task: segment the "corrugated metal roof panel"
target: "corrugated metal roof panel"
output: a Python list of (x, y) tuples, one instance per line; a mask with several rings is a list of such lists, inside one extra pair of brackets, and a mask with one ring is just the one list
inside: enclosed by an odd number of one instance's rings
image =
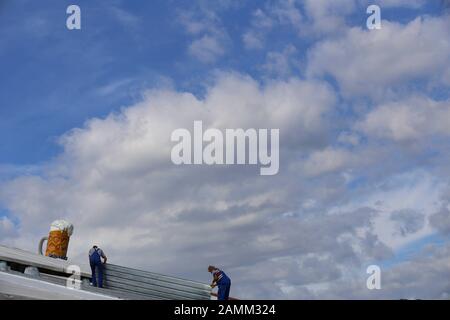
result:
[[(124, 299), (142, 299), (207, 300), (211, 299), (211, 290), (210, 286), (202, 283), (161, 274), (115, 265), (111, 264), (107, 264), (105, 270), (105, 288), (101, 289), (95, 288), (85, 284), (82, 285), (82, 290)], [(80, 264), (70, 260), (67, 261), (48, 257), (18, 249), (0, 246), (0, 259), (8, 262), (12, 262), (27, 266), (34, 266), (44, 270), (69, 274), (68, 267), (75, 264), (81, 268), (81, 278), (90, 278), (90, 267), (86, 264)], [(38, 281), (50, 284), (57, 284), (61, 286), (65, 285), (65, 278), (43, 273)]]
[(107, 288), (115, 288), (120, 290), (133, 292), (141, 294), (150, 294), (158, 297), (162, 299), (178, 299), (185, 300), (189, 299), (196, 300), (209, 300), (211, 297), (211, 289), (209, 285), (204, 284), (197, 282), (150, 272), (109, 264), (106, 265), (105, 280), (105, 284)]

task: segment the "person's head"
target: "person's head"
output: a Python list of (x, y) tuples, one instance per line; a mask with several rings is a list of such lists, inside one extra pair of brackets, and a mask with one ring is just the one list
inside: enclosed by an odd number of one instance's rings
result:
[(93, 248), (96, 249), (99, 247), (96, 245), (94, 245)]
[(209, 266), (208, 267), (208, 272), (211, 272), (215, 270), (217, 268), (211, 265)]

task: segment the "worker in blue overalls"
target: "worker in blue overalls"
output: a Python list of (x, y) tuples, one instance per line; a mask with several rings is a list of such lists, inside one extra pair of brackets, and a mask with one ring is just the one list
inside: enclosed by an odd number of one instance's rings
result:
[[(99, 288), (103, 288), (103, 274), (104, 264), (106, 263), (107, 259), (107, 258), (103, 251), (95, 245), (90, 249), (89, 254), (89, 260), (92, 273), (92, 285), (97, 288), (97, 282)], [(97, 281), (96, 272), (98, 276), (98, 283)], [(104, 261), (102, 263), (102, 259), (103, 257)]]
[(211, 284), (211, 288), (218, 286), (218, 294), (217, 296), (218, 300), (228, 300), (231, 286), (231, 281), (229, 277), (221, 270), (217, 268), (214, 266), (209, 266), (208, 268), (208, 272), (212, 273), (213, 279)]

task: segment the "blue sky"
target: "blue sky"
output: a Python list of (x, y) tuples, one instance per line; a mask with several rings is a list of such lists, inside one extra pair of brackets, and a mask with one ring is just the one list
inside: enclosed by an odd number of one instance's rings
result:
[[(49, 222), (63, 214), (79, 222), (80, 234), (92, 234), (92, 222), (105, 225), (98, 237), (123, 262), (136, 255), (131, 249), (126, 255), (114, 247), (111, 235), (123, 228), (122, 214), (130, 212), (129, 232), (123, 235), (124, 251), (129, 243), (142, 242), (140, 250), (158, 250), (152, 235), (163, 231), (182, 235), (186, 248), (173, 238), (159, 261), (135, 260), (148, 268), (180, 272), (171, 266), (170, 256), (212, 248), (199, 243), (195, 235), (209, 229), (207, 223), (228, 214), (230, 227), (211, 240), (211, 245), (239, 238), (249, 247), (225, 264), (240, 280), (250, 276), (250, 269), (265, 275), (271, 267), (281, 271), (267, 279), (280, 284), (273, 297), (296, 298), (345, 297), (336, 286), (343, 280), (337, 274), (350, 274), (359, 280), (358, 270), (375, 260), (387, 268), (405, 262), (412, 269), (427, 245), (449, 250), (448, 236), (445, 222), (448, 216), (448, 120), (450, 73), (447, 16), (441, 1), (402, 0), (358, 1), (253, 1), (76, 1), (81, 9), (82, 29), (70, 31), (66, 29), (66, 9), (73, 1), (0, 0), (0, 143), (0, 216), (8, 217), (0, 221), (0, 241), (34, 248), (33, 243), (44, 231)], [(285, 132), (283, 171), (271, 180), (258, 179), (245, 170), (226, 172), (210, 169), (173, 171), (164, 160), (168, 127), (190, 126), (191, 115), (224, 126), (273, 124)], [(366, 30), (366, 7), (373, 3), (381, 5), (383, 24), (381, 31)], [(336, 253), (329, 239), (316, 239), (306, 231), (313, 226), (326, 230), (341, 241)], [(318, 241), (317, 249), (292, 248), (289, 243), (303, 242), (289, 225), (305, 231), (307, 241)], [(242, 295), (257, 298), (270, 293), (263, 283), (256, 290), (244, 285), (236, 290)], [(442, 297), (450, 291), (429, 292), (427, 278), (412, 288), (428, 297)], [(353, 284), (354, 296), (397, 297), (405, 293), (393, 290), (379, 296), (361, 291), (356, 279)], [(299, 278), (309, 279), (289, 287), (283, 281), (283, 269), (299, 273)], [(330, 261), (338, 267), (320, 277), (307, 268), (312, 260), (320, 271)], [(295, 221), (270, 222), (286, 212), (295, 212)], [(315, 283), (329, 283), (329, 290), (323, 294), (315, 290)], [(204, 281), (193, 265), (186, 275)], [(266, 109), (274, 111), (268, 122), (258, 114)], [(82, 256), (83, 241), (79, 240), (73, 255)], [(198, 260), (205, 263), (219, 257), (211, 253)], [(334, 227), (321, 224), (334, 222), (333, 214), (343, 214)], [(153, 124), (144, 130), (138, 125), (143, 118)], [(204, 211), (217, 213), (217, 217), (201, 218)], [(151, 150), (133, 149), (137, 145), (151, 146)], [(223, 257), (232, 257), (230, 249), (224, 248)], [(11, 232), (10, 222), (23, 234)], [(392, 278), (401, 277), (393, 267)], [(188, 189), (193, 187), (198, 193), (190, 195)], [(210, 111), (199, 111), (198, 104)], [(354, 225), (345, 219), (356, 219)]]

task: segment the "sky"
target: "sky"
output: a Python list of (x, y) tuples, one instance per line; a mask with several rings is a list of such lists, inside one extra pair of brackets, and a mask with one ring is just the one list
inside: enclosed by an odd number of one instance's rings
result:
[[(450, 299), (450, 68), (450, 3), (442, 0), (362, 0), (170, 1), (0, 0), (0, 215), (0, 244), (34, 250), (54, 219), (65, 218), (75, 225), (68, 256), (82, 261), (93, 242), (102, 247), (111, 262), (209, 283), (207, 265), (221, 266), (232, 279), (232, 297), (262, 299)], [(276, 128), (280, 130), (280, 171), (274, 176), (261, 176), (253, 165), (177, 166), (171, 162), (171, 133), (178, 128), (193, 128), (194, 120), (201, 120), (207, 128)], [(81, 8), (81, 30), (66, 29), (66, 8), (73, 3)], [(368, 30), (366, 8), (373, 3), (381, 8), (381, 29)], [(369, 290), (366, 285), (368, 265), (381, 267), (381, 290)]]

